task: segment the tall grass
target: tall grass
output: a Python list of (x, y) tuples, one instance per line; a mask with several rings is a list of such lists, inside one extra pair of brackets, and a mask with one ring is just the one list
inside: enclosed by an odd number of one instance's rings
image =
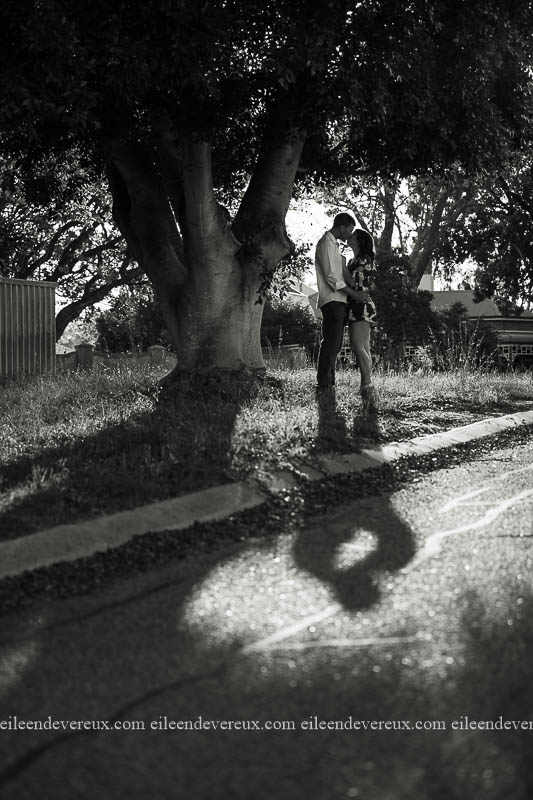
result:
[(382, 411), (376, 421), (361, 415), (358, 372), (350, 368), (339, 373), (335, 400), (324, 406), (314, 400), (315, 370), (277, 370), (261, 384), (232, 387), (227, 380), (190, 381), (163, 395), (157, 387), (161, 373), (128, 365), (110, 372), (75, 373), (16, 381), (6, 385), (0, 394), (0, 527), (2, 537), (16, 536), (66, 521), (107, 513), (251, 475), (259, 477), (299, 458), (313, 463), (323, 451), (354, 451), (370, 441), (386, 442), (461, 424), (486, 415), (508, 411), (533, 398), (532, 374), (501, 374), (461, 369), (441, 373), (424, 371), (379, 372), (374, 379)]
[(150, 392), (158, 375), (126, 366), (114, 370), (90, 372), (74, 371), (55, 376), (29, 377), (6, 383), (0, 392), (0, 464), (19, 455), (36, 452), (40, 449), (69, 441), (73, 441), (128, 419), (153, 407)]
[[(447, 328), (438, 335), (431, 332), (429, 345), (424, 348), (429, 355), (433, 368), (439, 371), (487, 372), (495, 363), (497, 359), (497, 349), (495, 339), (492, 345), (487, 340), (488, 331), (481, 328), (478, 319), (474, 325), (464, 323), (455, 328)], [(493, 331), (489, 333), (494, 337)]]

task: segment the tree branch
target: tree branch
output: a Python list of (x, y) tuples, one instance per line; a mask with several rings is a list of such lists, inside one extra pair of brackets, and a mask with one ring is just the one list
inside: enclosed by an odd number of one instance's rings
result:
[(88, 240), (91, 228), (93, 231), (95, 226), (91, 227), (84, 227), (80, 233), (76, 235), (73, 239), (64, 246), (63, 251), (58, 260), (58, 265), (60, 272), (68, 271), (68, 266), (80, 259), (74, 256), (73, 256), (78, 248)]
[(60, 339), (66, 328), (71, 322), (78, 318), (81, 313), (86, 309), (103, 300), (115, 288), (131, 283), (132, 280), (143, 275), (143, 271), (139, 266), (121, 277), (93, 289), (96, 275), (85, 285), (83, 294), (81, 298), (63, 307), (58, 313), (56, 317), (56, 341)]
[(119, 137), (108, 140), (108, 176), (113, 202), (113, 216), (118, 227), (124, 236), (136, 261), (141, 265), (155, 287), (160, 291), (174, 291), (184, 283), (188, 273), (182, 258), (182, 240), (165, 191), (150, 155), (135, 142)]
[(285, 230), (285, 218), (292, 194), (296, 174), (307, 132), (297, 126), (292, 119), (292, 111), (288, 108), (289, 98), (285, 98), (273, 106), (266, 125), (255, 169), (236, 216), (233, 227), (237, 239), (245, 241), (259, 232), (277, 230), (281, 240), (285, 240), (285, 246), (291, 248)]
[[(152, 123), (155, 136), (155, 149), (163, 182), (179, 227), (180, 231), (184, 231), (186, 226), (185, 211), (185, 199), (183, 183), (183, 149), (176, 137), (172, 122), (166, 114), (160, 114), (153, 118)], [(182, 242), (178, 243), (180, 258), (183, 258)]]
[(396, 191), (383, 182), (383, 187), (380, 198), (384, 214), (384, 224), (377, 246), (378, 251), (381, 255), (390, 254), (392, 251), (392, 239), (396, 217), (394, 203)]
[(185, 227), (182, 231), (186, 252), (191, 255), (193, 259), (204, 259), (209, 257), (214, 241), (221, 239), (225, 228), (221, 208), (214, 195), (211, 145), (204, 141), (188, 141), (183, 143), (183, 190), (185, 206), (184, 211)]
[(124, 242), (123, 237), (119, 236), (109, 240), (99, 245), (96, 245), (80, 252), (77, 257), (76, 261), (90, 260), (94, 257), (110, 250), (115, 250), (118, 245)]
[(414, 285), (417, 286), (431, 261), (432, 254), (438, 242), (440, 234), (440, 227), (443, 215), (450, 193), (450, 189), (443, 189), (440, 194), (434, 208), (429, 227), (425, 231), (423, 237), (423, 246), (413, 262), (413, 266), (412, 277)]
[(32, 275), (44, 264), (51, 259), (55, 248), (63, 234), (70, 229), (78, 225), (77, 221), (69, 221), (58, 228), (51, 238), (46, 246), (43, 254), (29, 263), (24, 271), (24, 274), (21, 273), (20, 278), (25, 279)]

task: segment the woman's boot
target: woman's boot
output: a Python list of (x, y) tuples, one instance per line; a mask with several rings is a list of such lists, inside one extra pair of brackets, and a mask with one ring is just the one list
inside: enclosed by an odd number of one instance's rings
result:
[(361, 395), (362, 399), (363, 413), (373, 414), (377, 414), (379, 410), (376, 392), (374, 387), (372, 384), (361, 386)]

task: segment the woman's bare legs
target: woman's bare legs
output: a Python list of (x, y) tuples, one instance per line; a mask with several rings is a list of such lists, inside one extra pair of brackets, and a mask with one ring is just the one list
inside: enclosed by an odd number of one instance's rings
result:
[(371, 384), (372, 362), (370, 348), (370, 323), (366, 321), (352, 322), (349, 327), (350, 329), (350, 338), (351, 348), (357, 359), (361, 375), (361, 388)]
[(374, 388), (372, 385), (372, 361), (370, 347), (370, 323), (365, 321), (355, 322), (350, 324), (350, 334), (351, 348), (357, 359), (361, 375), (361, 393), (364, 413), (371, 414), (378, 414), (378, 404)]

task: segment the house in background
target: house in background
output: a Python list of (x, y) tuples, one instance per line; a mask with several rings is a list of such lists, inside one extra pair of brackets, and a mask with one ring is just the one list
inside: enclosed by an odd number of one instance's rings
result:
[[(425, 274), (418, 289), (431, 292), (434, 296), (430, 306), (436, 311), (441, 311), (459, 302), (465, 307), (468, 318), (474, 321), (481, 319), (493, 328), (498, 337), (498, 351), (503, 363), (516, 367), (526, 367), (533, 368), (533, 313), (524, 311), (520, 317), (506, 317), (502, 315), (494, 301), (488, 298), (480, 302), (474, 302), (474, 290), (435, 290), (433, 276)], [(321, 321), (321, 315), (317, 307), (318, 292), (315, 287), (310, 286), (303, 282), (295, 282), (287, 296), (288, 301), (310, 308), (317, 319)], [(346, 334), (341, 356), (349, 359), (350, 355), (349, 338)], [(408, 355), (411, 348), (407, 345), (406, 354)]]
[(429, 275), (424, 275), (418, 289), (429, 291), (434, 295), (430, 306), (436, 311), (441, 311), (452, 306), (457, 303), (461, 303), (466, 309), (468, 318), (474, 320), (481, 319), (493, 328), (498, 337), (498, 352), (503, 361), (512, 367), (533, 367), (533, 313), (524, 311), (520, 317), (506, 317), (502, 315), (497, 306), (491, 299), (485, 299), (479, 303), (474, 302), (474, 290), (454, 290), (436, 291), (433, 287), (433, 277)]

